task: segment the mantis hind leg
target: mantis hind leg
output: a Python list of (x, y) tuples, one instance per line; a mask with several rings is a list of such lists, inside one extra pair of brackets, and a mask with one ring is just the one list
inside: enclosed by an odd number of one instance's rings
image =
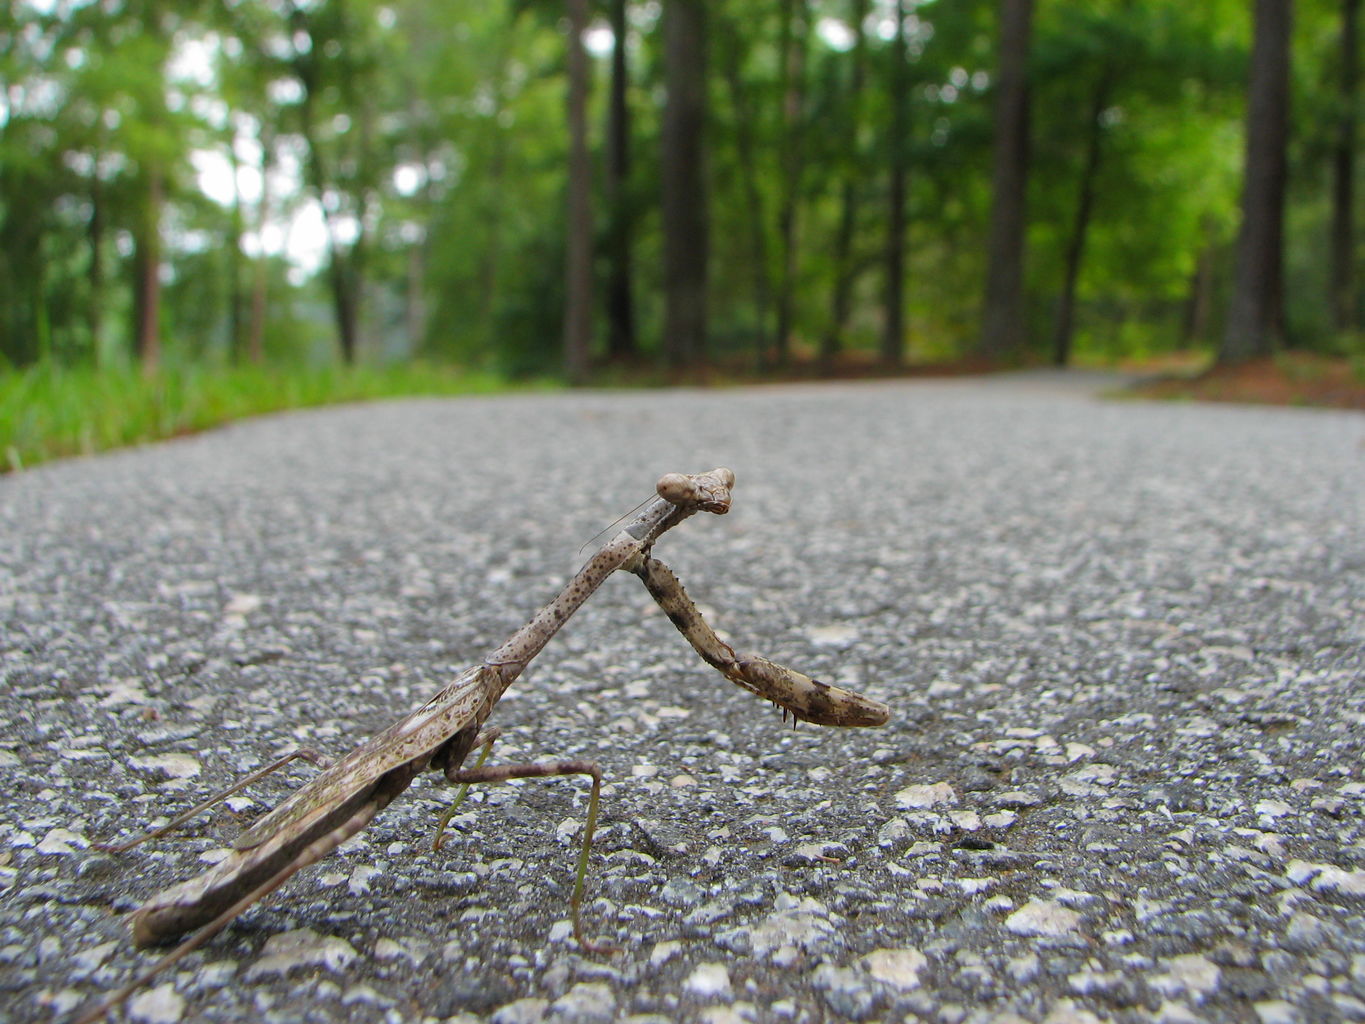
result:
[(122, 853), (150, 840), (157, 839), (173, 831), (191, 819), (246, 787), (297, 759), (303, 759), (320, 768), (326, 767), (328, 763), (318, 752), (309, 748), (301, 748), (251, 773), (229, 788), (212, 796), (177, 816), (168, 823), (143, 835), (119, 844), (92, 843), (95, 849), (108, 853)]
[[(433, 852), (440, 852), (445, 831), (450, 821), (467, 796), (472, 782), (464, 781), (450, 806), (441, 814), (433, 844)], [(492, 750), (493, 743), (501, 736), (502, 730), (498, 728), (491, 728), (480, 733), (477, 738), (477, 743), (482, 748), (473, 769), (481, 769)], [(445, 771), (447, 779), (452, 782), (460, 782), (454, 777), (462, 770), (457, 766), (450, 766)]]
[[(571, 900), (571, 914), (575, 939), (585, 951), (601, 954), (618, 952), (614, 946), (593, 944), (584, 935), (581, 919), (581, 904), (584, 891), (592, 839), (597, 823), (600, 805), (601, 771), (598, 765), (590, 761), (578, 760), (548, 763), (484, 767), (484, 763), (498, 732), (491, 732), (487, 737), (481, 738), (483, 749), (474, 766), (468, 769), (450, 769), (445, 772), (447, 780), (464, 786), (455, 802), (443, 815), (440, 826), (442, 832), (471, 784), (508, 781), (514, 779), (587, 775), (592, 781), (583, 840), (577, 866)], [(441, 836), (438, 832), (436, 849), (439, 849)]]

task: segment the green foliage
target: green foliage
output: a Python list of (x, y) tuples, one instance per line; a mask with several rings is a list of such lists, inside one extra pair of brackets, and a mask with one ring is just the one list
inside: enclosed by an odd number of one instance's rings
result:
[(1038, 29), (1034, 57), (1035, 93), (1035, 157), (1031, 196), (1032, 289), (1041, 296), (1055, 295), (1060, 285), (1063, 257), (1072, 235), (1085, 152), (1097, 132), (1100, 158), (1093, 217), (1087, 234), (1079, 288), (1081, 301), (1080, 345), (1113, 356), (1125, 355), (1128, 338), (1142, 338), (1144, 351), (1164, 335), (1167, 349), (1180, 343), (1180, 319), (1196, 263), (1206, 245), (1229, 249), (1235, 236), (1242, 151), (1240, 92), (1244, 80), (1246, 12), (1224, 5), (1112, 2), (1050, 7)]
[[(525, 0), (245, 0), (52, 5), (17, 0), (0, 13), (0, 74), (9, 86), (0, 106), (0, 366), (104, 367), (131, 379), (138, 243), (163, 241), (161, 333), (170, 362), (219, 368), (260, 358), (306, 368), (336, 359), (338, 287), (355, 299), (359, 357), (375, 364), (420, 357), (522, 376), (560, 369), (566, 154), (564, 47), (559, 5)], [(1040, 344), (1049, 336), (1076, 228), (1081, 175), (1093, 142), (1099, 153), (1077, 287), (1076, 357), (1088, 360), (1161, 352), (1186, 344), (1184, 323), (1197, 285), (1207, 308), (1220, 311), (1238, 219), (1249, 9), (1241, 0), (1099, 0), (1036, 6), (1032, 53), (1033, 135), (1027, 266), (1030, 331)], [(871, 0), (730, 0), (709, 5), (707, 160), (711, 247), (709, 307), (712, 351), (723, 361), (752, 364), (772, 341), (778, 290), (790, 295), (793, 352), (809, 356), (839, 326), (845, 346), (874, 352), (882, 321), (894, 62), (887, 4)], [(906, 292), (910, 358), (951, 360), (969, 352), (977, 337), (990, 207), (998, 1), (908, 3), (909, 181)], [(1296, 342), (1333, 346), (1326, 304), (1326, 170), (1338, 108), (1338, 3), (1298, 4), (1287, 314)], [(641, 349), (659, 353), (664, 289), (659, 198), (662, 85), (659, 4), (628, 5), (634, 276)], [(332, 230), (327, 248), (308, 268), (289, 267), (271, 233), (321, 202)], [(201, 192), (199, 170), (210, 157), (272, 187), (209, 199)], [(598, 48), (589, 122), (601, 167), (610, 65)], [(845, 323), (836, 325), (834, 294), (843, 281), (853, 299)], [(599, 245), (606, 232), (607, 196), (595, 196)], [(150, 195), (153, 178), (164, 181), (164, 208)], [(851, 19), (866, 12), (857, 46)]]

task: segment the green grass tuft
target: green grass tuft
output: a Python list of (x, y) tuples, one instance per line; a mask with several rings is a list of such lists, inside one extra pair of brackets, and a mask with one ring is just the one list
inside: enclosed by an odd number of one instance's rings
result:
[(503, 376), (420, 364), (405, 364), (388, 367), (330, 367), (309, 369), (273, 366), (212, 369), (187, 367), (145, 375), (135, 368), (95, 370), (45, 364), (18, 371), (0, 371), (0, 472), (17, 470), (54, 458), (83, 454), (193, 433), (244, 417), (300, 407), (401, 396), (485, 393), (507, 390), (512, 386)]

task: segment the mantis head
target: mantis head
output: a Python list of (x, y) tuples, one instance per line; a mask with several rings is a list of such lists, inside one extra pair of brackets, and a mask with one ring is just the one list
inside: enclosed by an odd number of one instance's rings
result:
[(669, 473), (660, 478), (656, 486), (659, 496), (677, 506), (690, 507), (720, 515), (727, 513), (731, 502), (731, 491), (735, 482), (735, 475), (730, 469), (721, 467), (702, 474), (693, 475), (677, 473)]

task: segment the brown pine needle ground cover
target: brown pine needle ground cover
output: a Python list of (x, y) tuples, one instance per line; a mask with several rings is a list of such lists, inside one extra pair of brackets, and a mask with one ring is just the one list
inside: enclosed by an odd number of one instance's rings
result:
[(1159, 377), (1134, 386), (1126, 393), (1135, 397), (1147, 398), (1343, 408), (1365, 411), (1365, 360), (1303, 353), (1282, 353), (1232, 366), (1215, 366), (1195, 375), (1175, 375)]

